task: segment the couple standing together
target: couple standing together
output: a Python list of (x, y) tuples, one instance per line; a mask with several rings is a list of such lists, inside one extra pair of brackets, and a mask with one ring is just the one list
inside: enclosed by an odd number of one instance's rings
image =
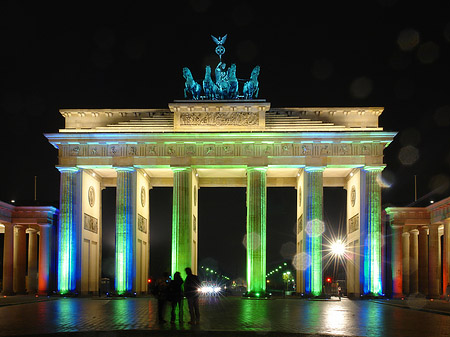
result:
[[(193, 274), (191, 268), (187, 267), (185, 270), (187, 276), (184, 282), (181, 277), (180, 272), (176, 272), (172, 281), (168, 282), (168, 274), (164, 275), (165, 279), (160, 280), (157, 285), (158, 289), (158, 317), (160, 323), (164, 323), (164, 313), (165, 303), (167, 299), (171, 302), (171, 323), (175, 323), (176, 309), (178, 305), (179, 318), (179, 322), (183, 323), (183, 297), (185, 296), (188, 302), (189, 312), (192, 319), (187, 323), (192, 324), (198, 324), (200, 319), (199, 306), (199, 294), (198, 289), (200, 286), (200, 282), (198, 276)], [(167, 295), (165, 297), (161, 288), (167, 288)], [(183, 282), (184, 284), (184, 295), (183, 292)]]

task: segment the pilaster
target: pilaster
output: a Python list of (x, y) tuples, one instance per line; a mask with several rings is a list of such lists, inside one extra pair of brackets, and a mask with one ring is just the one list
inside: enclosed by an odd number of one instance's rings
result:
[(247, 276), (248, 294), (264, 293), (266, 289), (266, 199), (266, 185), (267, 179), (266, 175), (267, 171), (267, 167), (251, 167), (247, 169)]

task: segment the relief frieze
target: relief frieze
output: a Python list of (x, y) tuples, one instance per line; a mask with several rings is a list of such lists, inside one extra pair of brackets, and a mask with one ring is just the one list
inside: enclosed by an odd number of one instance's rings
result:
[(84, 229), (93, 233), (98, 234), (98, 219), (88, 214), (84, 213)]
[(355, 215), (349, 219), (348, 220), (348, 234), (352, 233), (358, 230), (359, 228), (359, 214), (357, 214)]
[(278, 143), (249, 142), (235, 143), (193, 143), (175, 142), (173, 143), (133, 144), (62, 144), (59, 150), (62, 157), (138, 157), (167, 156), (171, 157), (180, 156), (206, 156), (210, 157), (219, 156), (314, 156), (373, 156), (375, 161), (382, 161), (382, 157), (384, 148), (384, 144), (380, 143), (358, 143), (354, 144), (350, 143)]
[(259, 126), (259, 114), (256, 112), (231, 112), (209, 111), (204, 112), (188, 113), (180, 113), (180, 125), (183, 126), (250, 126)]
[(147, 232), (147, 219), (141, 215), (139, 213), (138, 216), (138, 225), (137, 223), (138, 230), (146, 234)]

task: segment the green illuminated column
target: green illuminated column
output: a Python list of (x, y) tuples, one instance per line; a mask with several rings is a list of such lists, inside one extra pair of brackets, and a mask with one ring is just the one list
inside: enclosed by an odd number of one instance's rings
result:
[(193, 193), (196, 193), (193, 188), (193, 183), (195, 180), (193, 168), (188, 167), (172, 168), (174, 176), (173, 179), (173, 204), (172, 227), (172, 275), (177, 271), (184, 273), (185, 267), (190, 267), (195, 275), (196, 272), (196, 247), (194, 244), (194, 231), (197, 228), (193, 228)]
[(307, 167), (305, 170), (306, 192), (306, 203), (304, 213), (306, 215), (305, 219), (306, 229), (306, 251), (311, 259), (311, 264), (305, 273), (305, 292), (316, 296), (321, 294), (322, 290), (322, 235), (324, 230), (323, 215), (323, 167)]
[(381, 276), (381, 198), (380, 175), (383, 167), (376, 166), (372, 167), (364, 166), (365, 180), (365, 214), (361, 228), (361, 238), (364, 243), (364, 293), (367, 294), (377, 295), (382, 293)]
[(122, 295), (133, 292), (135, 287), (135, 275), (136, 273), (134, 261), (134, 247), (136, 202), (136, 172), (134, 168), (123, 167), (121, 168), (115, 168), (117, 172), (116, 207), (116, 248), (115, 281), (115, 288), (118, 294)]
[(80, 221), (78, 212), (79, 200), (79, 187), (77, 183), (79, 175), (79, 169), (74, 167), (58, 167), (61, 173), (60, 184), (60, 209), (58, 229), (58, 290), (62, 295), (71, 292), (76, 292), (77, 288), (77, 281), (79, 278), (79, 269), (77, 263), (77, 252), (79, 249), (79, 240), (78, 236)]
[(266, 288), (266, 198), (266, 172), (267, 168), (248, 168), (247, 171), (247, 277), (248, 293), (256, 295), (264, 293)]

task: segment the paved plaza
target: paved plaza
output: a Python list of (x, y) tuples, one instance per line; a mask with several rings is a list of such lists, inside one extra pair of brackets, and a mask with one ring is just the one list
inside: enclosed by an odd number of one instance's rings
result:
[[(69, 332), (73, 332), (75, 336), (257, 336), (289, 336), (293, 334), (307, 335), (358, 336), (450, 336), (450, 304), (442, 301), (417, 300), (403, 301), (354, 301), (346, 299), (341, 300), (313, 301), (294, 298), (290, 299), (250, 300), (234, 297), (224, 297), (202, 298), (200, 303), (201, 321), (200, 325), (190, 326), (187, 322), (189, 318), (186, 301), (184, 306), (185, 312), (184, 323), (168, 324), (161, 325), (156, 322), (157, 304), (155, 298), (118, 298), (114, 299), (102, 298), (35, 298), (23, 296), (17, 297), (2, 298), (0, 302), (0, 336), (38, 335), (47, 334), (65, 335)], [(170, 314), (167, 310), (166, 320), (170, 320)]]

